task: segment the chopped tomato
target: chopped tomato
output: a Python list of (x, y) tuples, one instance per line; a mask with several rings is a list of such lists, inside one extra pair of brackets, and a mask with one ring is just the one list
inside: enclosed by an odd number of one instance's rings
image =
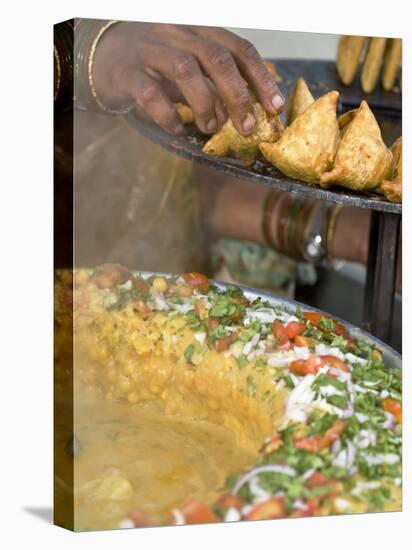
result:
[(295, 447), (305, 450), (309, 452), (319, 452), (330, 447), (333, 442), (338, 439), (346, 424), (346, 422), (344, 421), (339, 420), (334, 423), (332, 427), (327, 430), (324, 435), (314, 435), (302, 438), (295, 439), (294, 443)]
[(276, 346), (279, 348), (287, 347), (290, 343), (289, 338), (287, 334), (286, 328), (279, 320), (275, 320), (273, 324), (273, 335), (275, 339)]
[(308, 499), (305, 503), (306, 507), (303, 509), (299, 509), (294, 511), (291, 515), (291, 517), (296, 517), (294, 518), (303, 517), (309, 517), (318, 515), (319, 511), (320, 498), (314, 498), (312, 499)]
[(216, 340), (215, 344), (215, 348), (217, 352), (223, 352), (229, 349), (230, 345), (232, 344), (234, 340), (234, 336), (232, 335), (228, 335)]
[(306, 326), (304, 323), (298, 322), (291, 322), (286, 325), (286, 333), (289, 339), (293, 339), (297, 336), (301, 334), (306, 330)]
[(143, 294), (148, 294), (150, 289), (150, 286), (143, 278), (139, 277), (133, 277), (132, 280), (132, 284), (134, 289)]
[(331, 480), (321, 473), (317, 471), (315, 471), (307, 480), (306, 482), (306, 486), (310, 489), (312, 489), (318, 487), (322, 487), (328, 485), (331, 481)]
[(315, 355), (310, 355), (307, 360), (297, 360), (293, 361), (289, 367), (290, 371), (295, 374), (302, 376), (309, 374), (316, 374), (322, 365), (321, 359)]
[(208, 311), (206, 308), (206, 304), (204, 299), (201, 299), (196, 302), (195, 307), (195, 312), (198, 318), (201, 320), (208, 318)]
[(243, 318), (244, 317), (244, 313), (239, 309), (234, 312), (234, 313), (229, 316), (229, 319), (232, 321), (237, 321)]
[(341, 336), (346, 339), (349, 343), (353, 341), (352, 340), (349, 335), (345, 328), (339, 323), (336, 321), (334, 321), (334, 327), (333, 331), (337, 336)]
[(385, 411), (391, 413), (395, 418), (397, 423), (401, 424), (402, 422), (402, 408), (401, 404), (397, 401), (393, 399), (389, 398), (385, 398), (383, 402), (383, 407)]
[(150, 307), (147, 304), (147, 303), (142, 300), (135, 300), (134, 305), (137, 310), (143, 319), (147, 318), (151, 311)]
[(274, 452), (280, 448), (283, 444), (283, 440), (282, 439), (279, 435), (275, 435), (271, 437), (269, 441), (266, 445), (264, 449), (264, 453), (267, 454)]
[(168, 292), (169, 294), (173, 294), (175, 293), (182, 297), (186, 297), (187, 298), (192, 296), (193, 294), (193, 288), (187, 285), (183, 285), (183, 284), (179, 285), (175, 284), (171, 284), (169, 285), (168, 286)]
[(217, 328), (219, 325), (219, 321), (216, 319), (209, 319), (207, 325), (208, 323), (208, 328), (209, 330), (213, 330)]
[(218, 517), (214, 514), (206, 504), (201, 501), (193, 499), (184, 504), (180, 509), (186, 523), (190, 524), (203, 523), (213, 523), (219, 521)]
[(257, 504), (253, 507), (251, 511), (246, 514), (245, 519), (248, 520), (258, 520), (280, 518), (285, 515), (285, 501), (283, 497), (273, 497), (273, 498)]
[(298, 347), (315, 347), (319, 342), (315, 338), (300, 336), (302, 335), (297, 335), (294, 340), (294, 345)]
[(225, 494), (220, 497), (216, 502), (216, 506), (220, 507), (229, 508), (234, 508), (238, 510), (240, 510), (242, 507), (244, 503), (238, 496), (230, 494)]
[(327, 365), (340, 370), (344, 372), (349, 372), (349, 367), (341, 360), (337, 357), (333, 355), (323, 355), (319, 357), (322, 363), (322, 367)]
[(118, 284), (122, 284), (128, 280), (131, 275), (128, 269), (122, 265), (116, 264), (104, 264), (95, 269), (95, 273), (92, 278), (93, 282), (101, 289), (108, 288), (112, 288)]
[(182, 273), (182, 277), (189, 286), (197, 289), (203, 292), (207, 292), (209, 285), (209, 280), (207, 276), (201, 273), (195, 272), (191, 272), (183, 274)]
[(148, 517), (139, 507), (134, 507), (136, 508), (131, 509), (128, 514), (128, 518), (131, 519), (135, 527), (142, 527), (149, 526), (151, 523)]
[(318, 327), (320, 322), (321, 317), (325, 317), (322, 313), (318, 312), (306, 311), (308, 312), (303, 312), (303, 316), (305, 320), (310, 321), (314, 326)]

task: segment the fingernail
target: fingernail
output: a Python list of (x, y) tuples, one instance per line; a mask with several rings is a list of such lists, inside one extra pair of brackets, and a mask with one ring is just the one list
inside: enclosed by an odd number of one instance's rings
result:
[(277, 110), (281, 108), (284, 104), (284, 99), (281, 95), (277, 94), (275, 95), (274, 95), (272, 99), (272, 103), (273, 107)]
[(243, 121), (242, 124), (242, 128), (245, 133), (250, 132), (254, 127), (256, 123), (256, 121), (254, 117), (250, 112)]
[(213, 131), (217, 126), (217, 121), (214, 117), (213, 119), (209, 120), (206, 125), (206, 129), (209, 131)]

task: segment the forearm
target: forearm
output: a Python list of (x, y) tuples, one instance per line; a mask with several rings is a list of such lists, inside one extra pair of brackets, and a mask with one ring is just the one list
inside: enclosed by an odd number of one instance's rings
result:
[[(265, 202), (270, 190), (265, 187), (216, 173), (206, 169), (195, 167), (195, 178), (198, 184), (201, 198), (202, 213), (211, 232), (220, 236), (252, 241), (261, 244), (269, 244), (263, 232), (263, 215)], [(370, 213), (366, 210), (349, 207), (343, 207), (337, 214), (330, 244), (329, 257), (338, 258), (366, 264), (367, 257)], [(278, 203), (276, 203), (269, 229), (272, 243), (279, 252), (291, 254), (285, 244), (285, 238), (278, 234), (284, 232), (284, 227), (288, 222), (295, 198), (287, 192), (279, 195)], [(320, 203), (312, 200), (306, 200), (301, 203), (298, 213), (299, 218), (292, 223), (298, 223), (297, 241), (302, 240), (305, 232), (305, 225), (310, 224)], [(298, 242), (294, 250), (298, 248)]]

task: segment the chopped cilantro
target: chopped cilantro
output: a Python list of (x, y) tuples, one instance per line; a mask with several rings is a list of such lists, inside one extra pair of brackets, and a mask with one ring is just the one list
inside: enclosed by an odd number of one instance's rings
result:
[(318, 420), (313, 423), (310, 429), (310, 435), (322, 435), (338, 420), (338, 416), (334, 414), (326, 413)]
[(195, 346), (194, 344), (190, 344), (186, 349), (184, 353), (184, 354), (186, 361), (190, 363), (194, 352), (195, 350)]
[(327, 332), (333, 332), (334, 328), (334, 320), (328, 317), (321, 317), (319, 321), (319, 327), (323, 330)]
[(247, 378), (247, 392), (250, 397), (255, 397), (256, 395), (257, 388), (252, 376), (250, 374)]
[(240, 355), (237, 359), (237, 364), (239, 368), (239, 369), (243, 369), (248, 363), (248, 361), (245, 355)]

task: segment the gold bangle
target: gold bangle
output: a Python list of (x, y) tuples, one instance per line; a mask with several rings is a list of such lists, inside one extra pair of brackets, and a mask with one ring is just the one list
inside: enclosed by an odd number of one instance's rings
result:
[(330, 210), (328, 218), (327, 230), (326, 231), (327, 258), (330, 262), (332, 259), (332, 242), (334, 237), (337, 218), (343, 206), (344, 205), (334, 205)]
[(275, 206), (280, 194), (277, 190), (271, 189), (266, 195), (263, 207), (262, 226), (262, 231), (265, 238), (267, 244), (272, 248), (276, 249), (276, 244), (273, 238), (271, 225)]
[(112, 114), (125, 114), (129, 112), (132, 108), (133, 104), (128, 106), (127, 108), (119, 109), (114, 109), (107, 106), (101, 101), (98, 95), (94, 86), (93, 77), (93, 68), (94, 58), (97, 46), (102, 36), (107, 29), (118, 21), (112, 20), (103, 25), (95, 37), (91, 46), (89, 54), (88, 63), (88, 79), (90, 90), (95, 101), (99, 108), (103, 111)]
[(61, 68), (60, 57), (57, 49), (55, 45), (54, 46), (54, 56), (56, 68), (56, 81), (56, 86), (54, 94), (54, 100), (55, 102), (57, 98), (60, 90), (61, 80)]

